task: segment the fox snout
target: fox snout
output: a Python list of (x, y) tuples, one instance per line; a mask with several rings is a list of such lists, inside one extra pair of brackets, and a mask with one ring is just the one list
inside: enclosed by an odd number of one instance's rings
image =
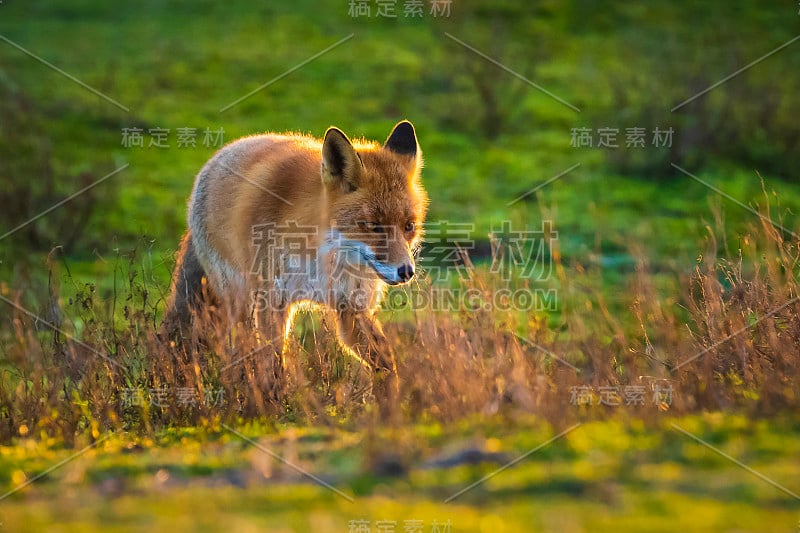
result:
[(367, 261), (369, 265), (384, 282), (390, 285), (397, 285), (408, 282), (413, 278), (415, 271), (413, 262), (401, 264), (400, 266), (392, 265), (372, 259)]
[(404, 264), (399, 267), (397, 271), (398, 279), (399, 277), (401, 284), (410, 281), (413, 277), (415, 273), (413, 264)]

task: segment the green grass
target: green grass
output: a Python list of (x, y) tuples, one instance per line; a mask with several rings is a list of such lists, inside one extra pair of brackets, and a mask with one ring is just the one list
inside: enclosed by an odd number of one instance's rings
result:
[[(773, 530), (792, 531), (800, 517), (800, 501), (676, 430), (673, 424), (691, 433), (791, 491), (800, 491), (795, 482), (800, 474), (800, 428), (795, 420), (752, 421), (735, 415), (709, 414), (678, 419), (667, 416), (651, 424), (619, 419), (585, 423), (448, 503), (447, 498), (496, 470), (504, 462), (522, 455), (561, 432), (537, 420), (478, 420), (447, 428), (422, 423), (399, 436), (388, 429), (371, 436), (332, 427), (296, 428), (249, 423), (236, 429), (265, 449), (322, 478), (353, 501), (323, 487), (225, 429), (211, 425), (202, 429), (174, 430), (149, 438), (114, 433), (83, 455), (0, 502), (0, 521), (11, 531), (34, 531), (55, 523), (64, 531), (192, 530), (209, 531), (225, 528), (279, 531), (347, 531), (350, 520), (395, 520), (400, 531), (404, 520), (422, 519), (428, 532), (434, 523), (451, 522), (452, 531), (668, 531), (676, 527), (689, 531), (763, 531), (767, 522)], [(75, 452), (56, 444), (22, 438), (13, 446), (1, 448), (0, 486), (6, 491)], [(499, 462), (435, 467), (433, 461), (465, 449), (476, 449), (502, 454)], [(379, 475), (376, 464), (391, 460), (405, 465), (398, 476)]]

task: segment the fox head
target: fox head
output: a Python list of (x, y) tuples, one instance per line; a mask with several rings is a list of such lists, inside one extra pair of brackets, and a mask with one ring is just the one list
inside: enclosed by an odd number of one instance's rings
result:
[(367, 275), (376, 276), (391, 285), (409, 282), (415, 274), (415, 255), (422, 238), (422, 228), (427, 208), (428, 198), (420, 182), (421, 154), (413, 124), (402, 120), (394, 128), (383, 145), (366, 141), (351, 142), (341, 130), (332, 126), (326, 132), (322, 149), (322, 179), (327, 193), (332, 237), (336, 242), (334, 247), (337, 262), (344, 263)]

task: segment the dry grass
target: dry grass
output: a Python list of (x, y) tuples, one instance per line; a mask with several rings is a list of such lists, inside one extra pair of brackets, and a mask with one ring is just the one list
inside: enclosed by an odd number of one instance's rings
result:
[[(678, 413), (728, 408), (763, 415), (800, 406), (800, 305), (797, 299), (798, 244), (787, 240), (768, 222), (753, 226), (734, 254), (718, 244), (710, 230), (707, 249), (691, 273), (675, 273), (665, 286), (642, 258), (628, 280), (622, 311), (607, 304), (597, 280), (598, 271), (578, 264), (563, 265), (557, 250), (553, 251), (561, 311), (559, 323), (549, 323), (547, 314), (462, 308), (456, 312), (439, 312), (423, 309), (386, 317), (386, 330), (397, 351), (401, 394), (388, 409), (393, 425), (424, 420), (452, 421), (475, 415), (537, 413), (559, 426), (582, 418), (612, 416), (618, 413), (647, 420), (666, 408)], [(77, 433), (120, 429), (150, 433), (166, 426), (213, 425), (261, 416), (277, 422), (375, 424), (379, 417), (371, 376), (339, 349), (318, 318), (299, 316), (296, 330), (286, 346), (286, 367), (281, 380), (276, 380), (275, 358), (266, 356), (244, 331), (229, 331), (212, 325), (210, 342), (191, 339), (182, 350), (168, 344), (157, 335), (157, 307), (132, 263), (127, 287), (110, 302), (99, 302), (88, 286), (77, 297), (64, 301), (54, 281), (44, 304), (34, 309), (51, 324), (82, 339), (79, 343), (10, 305), (2, 310), (2, 367), (0, 377), (0, 441), (5, 442), (22, 433), (60, 438), (70, 444)], [(647, 403), (638, 407), (576, 406), (571, 401), (571, 387), (644, 385), (651, 395), (654, 384), (673, 386), (672, 405)], [(479, 269), (461, 286), (488, 294), (504, 284), (486, 270)], [(131, 405), (131, 391), (164, 388), (170, 393), (163, 405)], [(187, 405), (175, 398), (179, 388), (197, 392), (196, 405)], [(4, 296), (24, 307), (30, 305), (21, 295), (5, 289)], [(212, 401), (222, 389), (221, 405), (211, 405)], [(51, 281), (62, 274), (51, 264)]]

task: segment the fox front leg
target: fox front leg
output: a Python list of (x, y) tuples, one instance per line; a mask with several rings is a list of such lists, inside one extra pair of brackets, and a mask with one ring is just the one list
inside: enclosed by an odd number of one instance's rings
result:
[(385, 421), (394, 419), (398, 414), (400, 387), (394, 352), (383, 331), (381, 324), (373, 315), (367, 313), (343, 312), (338, 313), (339, 333), (341, 340), (374, 370), (373, 393), (377, 401), (381, 418)]
[(355, 351), (360, 358), (372, 366), (375, 371), (396, 374), (396, 364), (393, 350), (384, 333), (381, 324), (373, 315), (364, 312), (340, 311), (338, 315), (339, 335), (343, 343)]

